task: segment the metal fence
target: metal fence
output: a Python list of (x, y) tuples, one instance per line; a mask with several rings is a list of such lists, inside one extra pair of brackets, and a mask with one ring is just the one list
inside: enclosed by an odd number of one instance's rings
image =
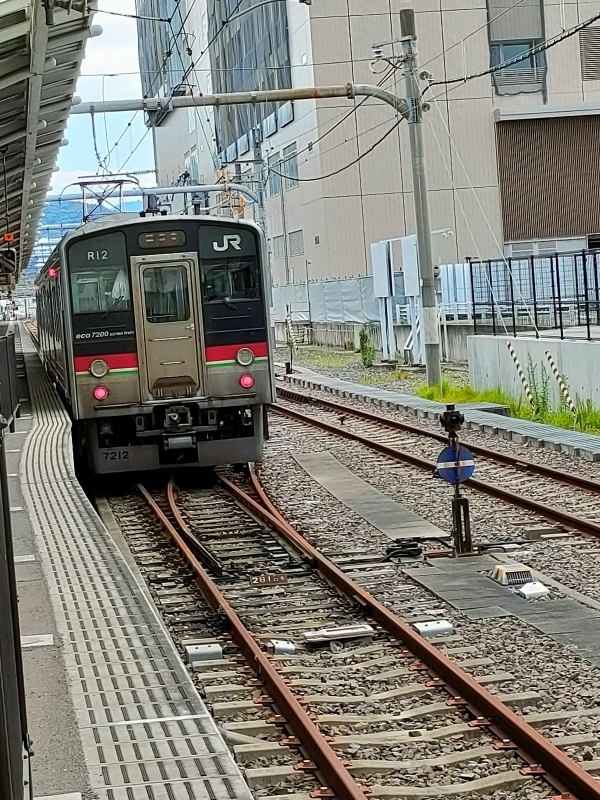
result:
[(577, 332), (589, 340), (600, 337), (600, 251), (585, 250), (573, 253), (484, 261), (468, 260), (470, 272), (472, 317), (476, 333), (505, 333), (510, 330), (515, 337), (518, 332), (552, 330), (561, 338), (569, 338), (568, 328), (583, 328)]
[(13, 547), (8, 479), (5, 451), (5, 434), (8, 429), (14, 430), (14, 422), (19, 413), (14, 333), (9, 332), (9, 325), (0, 324), (0, 797), (5, 800), (31, 800), (33, 793), (30, 765), (30, 741), (28, 732), (18, 610), (18, 600)]
[(10, 430), (14, 431), (14, 420), (19, 414), (19, 397), (17, 383), (17, 374), (14, 333), (9, 332), (9, 325), (0, 325), (0, 416), (4, 418), (10, 426)]

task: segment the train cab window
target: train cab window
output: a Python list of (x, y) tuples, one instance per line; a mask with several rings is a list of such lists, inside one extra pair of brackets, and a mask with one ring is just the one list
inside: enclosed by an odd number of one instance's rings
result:
[(259, 299), (261, 295), (260, 286), (260, 274), (257, 259), (253, 257), (225, 261), (219, 260), (212, 261), (203, 260), (202, 269), (202, 279), (204, 301), (209, 303), (251, 299)]
[(74, 314), (82, 314), (102, 312), (106, 313), (115, 309), (122, 310), (129, 310), (131, 305), (129, 282), (125, 268), (116, 266), (104, 267), (79, 267), (71, 268), (71, 286)]
[(184, 321), (190, 318), (190, 305), (188, 279), (185, 267), (176, 265), (161, 266), (145, 268), (143, 275), (146, 318), (151, 323), (164, 323)]

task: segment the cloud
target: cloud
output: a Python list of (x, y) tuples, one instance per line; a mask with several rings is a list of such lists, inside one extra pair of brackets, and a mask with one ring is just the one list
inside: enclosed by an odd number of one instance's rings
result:
[[(130, 171), (154, 168), (152, 133), (145, 127), (144, 114), (123, 113), (103, 114), (94, 117), (95, 143), (91, 117), (87, 115), (71, 116), (66, 134), (70, 145), (61, 148), (58, 161), (61, 171), (53, 175), (53, 193), (58, 193), (66, 186), (84, 176), (95, 175), (99, 170), (99, 161), (105, 162), (110, 151), (108, 166), (111, 171), (123, 169)], [(94, 23), (103, 27), (103, 34), (88, 41), (76, 92), (84, 101), (93, 101), (141, 98), (141, 83), (139, 74), (136, 20), (99, 12), (94, 16)], [(101, 0), (101, 10), (118, 12), (122, 14), (135, 14), (135, 0)], [(152, 175), (139, 176), (143, 185), (153, 185), (155, 181)]]

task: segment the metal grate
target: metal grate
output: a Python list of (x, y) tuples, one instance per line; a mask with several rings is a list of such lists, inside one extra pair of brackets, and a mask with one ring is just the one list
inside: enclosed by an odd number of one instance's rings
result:
[(43, 372), (37, 356), (31, 354), (28, 334), (23, 333), (31, 397), (35, 416), (23, 453), (25, 476), (23, 490), (36, 533), (63, 648), (78, 723), (92, 786), (101, 800), (165, 800), (181, 796), (189, 800), (205, 800), (206, 796), (222, 800), (251, 800), (251, 794), (199, 696), (161, 622), (74, 478), (71, 460), (69, 420)]
[(591, 26), (579, 32), (580, 59), (582, 74), (583, 81), (596, 80), (600, 80), (600, 27), (595, 26)]
[(273, 237), (273, 254), (275, 259), (283, 259), (285, 255), (285, 240), (283, 235)]
[(303, 230), (298, 230), (289, 233), (289, 241), (290, 257), (304, 256), (304, 247)]
[(496, 126), (502, 211), (505, 241), (514, 241), (579, 237), (600, 230), (600, 206), (588, 199), (600, 195), (600, 163), (597, 158), (598, 143), (600, 135), (600, 115), (581, 115), (583, 116), (515, 120), (499, 122)]

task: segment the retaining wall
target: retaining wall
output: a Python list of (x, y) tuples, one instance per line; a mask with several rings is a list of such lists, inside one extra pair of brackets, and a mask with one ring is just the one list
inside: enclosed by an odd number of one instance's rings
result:
[(470, 381), (472, 387), (480, 390), (499, 388), (512, 397), (525, 397), (520, 379), (507, 346), (507, 341), (511, 342), (527, 376), (528, 355), (537, 367), (538, 380), (542, 364), (550, 378), (550, 391), (556, 407), (560, 401), (560, 391), (551, 371), (545, 353), (546, 349), (551, 353), (561, 374), (566, 377), (573, 399), (578, 396), (582, 399), (591, 399), (596, 405), (600, 405), (600, 341), (564, 340), (553, 338), (490, 336), (476, 335), (467, 338)]

